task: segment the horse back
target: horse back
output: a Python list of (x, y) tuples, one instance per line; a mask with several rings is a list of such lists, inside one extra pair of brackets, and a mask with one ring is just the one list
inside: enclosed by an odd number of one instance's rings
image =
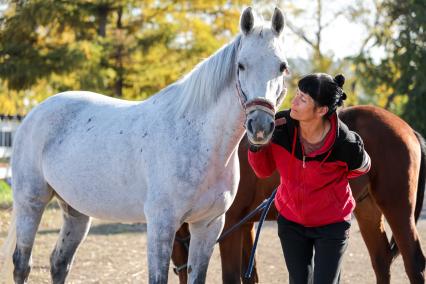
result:
[(373, 106), (356, 106), (352, 107), (346, 108), (339, 112), (339, 118), (352, 130), (358, 133), (362, 138), (366, 148), (371, 151), (391, 151), (391, 153), (410, 151), (413, 145), (418, 146), (418, 141), (412, 128), (403, 120), (394, 114), (384, 109)]
[[(394, 114), (382, 108), (371, 106), (355, 106), (341, 110), (338, 117), (352, 130), (358, 133), (363, 140), (366, 151), (370, 155), (372, 163), (370, 171), (367, 175), (361, 177), (364, 181), (360, 182), (364, 187), (368, 181), (372, 190), (376, 192), (378, 196), (388, 196), (399, 191), (393, 191), (390, 189), (395, 187), (404, 188), (417, 187), (417, 177), (419, 170), (421, 153), (419, 141), (416, 136), (414, 130), (403, 120)], [(355, 196), (357, 191), (356, 185), (358, 180), (352, 180), (351, 185)], [(398, 168), (398, 174), (391, 174)]]

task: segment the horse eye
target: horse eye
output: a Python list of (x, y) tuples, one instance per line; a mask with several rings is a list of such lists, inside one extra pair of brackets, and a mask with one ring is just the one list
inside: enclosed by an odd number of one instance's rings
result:
[(280, 64), (280, 72), (283, 73), (288, 67), (287, 63), (284, 62)]
[(245, 69), (244, 65), (240, 63), (238, 63), (238, 68), (239, 70), (244, 71)]

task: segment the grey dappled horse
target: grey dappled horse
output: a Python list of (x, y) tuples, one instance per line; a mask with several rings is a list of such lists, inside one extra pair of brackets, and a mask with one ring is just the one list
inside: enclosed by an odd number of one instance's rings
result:
[(12, 164), (13, 175), (14, 219), (3, 253), (2, 270), (3, 276), (12, 276), (12, 258), (14, 266), (13, 276), (15, 283), (26, 283), (30, 271), (32, 246), (40, 220), (47, 203), (56, 195), (63, 211), (64, 222), (50, 259), (52, 283), (63, 283), (70, 269), (76, 250), (89, 231), (91, 217), (126, 222), (147, 222), (149, 283), (166, 283), (173, 240), (176, 231), (184, 221), (189, 223), (192, 238), (189, 250), (188, 277), (190, 283), (204, 283), (209, 260), (215, 243), (224, 225), (224, 214), (234, 200), (239, 180), (238, 145), (245, 132), (245, 123), (251, 143), (266, 144), (271, 137), (274, 127), (274, 115), (276, 107), (284, 97), (286, 89), (283, 79), (287, 66), (283, 48), (284, 17), (280, 9), (275, 10), (271, 25), (257, 20), (249, 7), (242, 14), (240, 21), (241, 33), (230, 43), (202, 62), (186, 76), (145, 101), (131, 102), (82, 91), (66, 92), (50, 97), (29, 113), (21, 125), (15, 137)]

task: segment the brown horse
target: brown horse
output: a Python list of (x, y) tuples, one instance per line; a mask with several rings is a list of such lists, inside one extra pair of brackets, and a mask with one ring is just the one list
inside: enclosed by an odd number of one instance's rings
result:
[[(424, 283), (425, 259), (415, 225), (421, 213), (426, 179), (426, 148), (424, 139), (405, 122), (394, 114), (379, 108), (370, 106), (359, 106), (343, 109), (338, 116), (353, 130), (360, 134), (372, 161), (371, 169), (368, 174), (350, 181), (352, 191), (357, 203), (354, 213), (359, 225), (362, 236), (369, 252), (377, 283), (390, 283), (390, 265), (400, 251), (403, 258), (405, 269), (411, 283)], [(257, 179), (247, 162), (247, 140), (242, 140), (239, 150), (241, 179), (236, 199), (226, 215), (225, 231), (236, 223), (268, 197), (280, 181), (277, 174), (267, 179)], [(247, 268), (248, 260), (253, 243), (254, 221), (258, 220), (258, 215), (220, 242), (220, 249), (222, 265), (222, 277), (224, 283), (240, 283), (242, 278), (244, 283), (258, 283), (256, 269), (251, 279), (245, 281), (243, 274)], [(393, 234), (391, 242), (389, 242), (384, 229), (384, 217), (389, 224)], [(186, 263), (186, 252), (182, 251), (178, 255), (174, 254), (173, 262)], [(277, 212), (273, 206), (268, 216), (269, 221), (276, 219)], [(186, 283), (186, 269), (179, 272), (181, 283)], [(189, 232), (184, 228), (178, 233), (188, 236)]]

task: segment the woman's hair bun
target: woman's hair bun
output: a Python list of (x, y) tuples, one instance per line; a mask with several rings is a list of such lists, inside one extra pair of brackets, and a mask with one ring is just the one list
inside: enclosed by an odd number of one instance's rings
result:
[(346, 100), (347, 96), (346, 93), (342, 92), (339, 98), (338, 97), (337, 106), (341, 106), (343, 105), (343, 101)]
[(345, 82), (345, 77), (341, 74), (339, 74), (335, 76), (334, 80), (339, 87), (342, 88)]

